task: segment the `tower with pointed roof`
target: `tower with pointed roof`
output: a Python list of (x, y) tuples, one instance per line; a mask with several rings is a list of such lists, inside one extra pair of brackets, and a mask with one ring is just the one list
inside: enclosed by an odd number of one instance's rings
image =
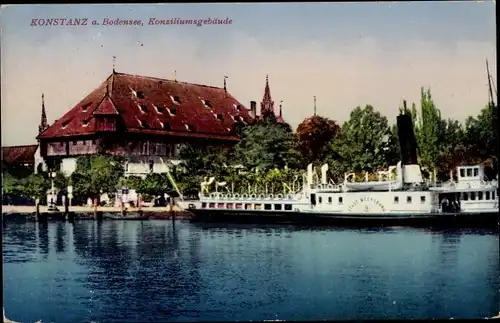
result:
[(41, 121), (39, 127), (39, 134), (41, 134), (44, 130), (48, 128), (48, 124), (47, 119), (45, 106), (44, 101), (44, 95), (42, 92), (42, 102), (41, 117)]
[(274, 101), (272, 101), (272, 99), (270, 91), (268, 75), (266, 75), (266, 83), (263, 98), (261, 102), (261, 113), (260, 113), (263, 118), (270, 115), (274, 115)]

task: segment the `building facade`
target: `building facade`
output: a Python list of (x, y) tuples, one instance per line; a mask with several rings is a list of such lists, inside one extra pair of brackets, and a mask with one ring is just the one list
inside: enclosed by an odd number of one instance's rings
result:
[[(167, 171), (169, 166), (180, 163), (179, 154), (184, 144), (189, 144), (206, 148), (224, 145), (233, 145), (239, 141), (236, 129), (238, 125), (246, 125), (258, 119), (255, 102), (251, 101), (251, 109), (248, 109), (231, 95), (226, 88), (222, 88), (150, 77), (113, 72), (106, 80), (64, 115), (49, 126), (43, 96), (42, 103), (41, 122), (37, 139), (39, 143), (39, 158), (35, 158), (35, 170), (45, 168), (48, 163), (56, 161), (60, 163), (61, 171), (69, 176), (75, 171), (77, 158), (83, 155), (106, 154), (126, 157), (126, 175), (146, 176), (150, 172), (162, 173)], [(261, 118), (274, 112), (274, 103), (271, 98), (268, 77), (266, 83), (263, 99), (261, 103)], [(275, 117), (277, 121), (283, 122), (280, 106), (280, 115)]]

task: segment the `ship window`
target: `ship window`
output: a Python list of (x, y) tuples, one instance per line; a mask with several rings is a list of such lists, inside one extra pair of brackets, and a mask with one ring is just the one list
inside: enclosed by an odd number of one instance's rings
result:
[(322, 202), (322, 197), (320, 197), (322, 196), (318, 197), (318, 203), (321, 204)]
[(420, 199), (421, 199), (421, 203), (425, 203), (426, 199), (426, 197), (425, 196), (421, 196)]
[(470, 198), (471, 200), (475, 200), (476, 199), (475, 192), (471, 192), (470, 194)]
[(270, 204), (265, 204), (264, 207), (265, 210), (271, 210), (272, 209), (272, 205)]
[(412, 203), (412, 197), (411, 196), (407, 196), (407, 203)]
[(282, 210), (282, 205), (280, 204), (275, 204), (274, 207), (275, 210)]
[(471, 177), (472, 175), (472, 169), (471, 168), (467, 168), (467, 177)]
[(466, 201), (468, 200), (468, 194), (469, 193), (465, 192), (463, 194), (463, 200)]
[(462, 178), (465, 177), (465, 169), (461, 168), (463, 169), (460, 169), (460, 175)]
[(478, 192), (478, 200), (483, 200), (483, 192)]
[(492, 198), (490, 199), (495, 200), (496, 198), (496, 193), (494, 190), (492, 193)]
[(478, 168), (474, 168), (474, 177), (477, 177), (478, 175), (479, 169)]
[(485, 200), (490, 200), (490, 193), (491, 192), (487, 191), (485, 193)]
[(245, 209), (252, 209), (252, 204), (245, 204)]
[(215, 208), (215, 203), (210, 203), (209, 206), (209, 208)]
[(394, 197), (394, 202), (395, 204), (399, 203), (399, 197), (397, 196)]
[(331, 204), (332, 204), (332, 197), (330, 197), (332, 196), (328, 197), (328, 203)]
[(343, 197), (339, 197), (338, 200), (338, 204), (343, 204)]
[(206, 208), (207, 204), (208, 203), (204, 202), (202, 204), (202, 208)]
[(292, 209), (292, 205), (290, 204), (285, 204), (284, 208), (286, 209), (284, 210), (291, 211)]

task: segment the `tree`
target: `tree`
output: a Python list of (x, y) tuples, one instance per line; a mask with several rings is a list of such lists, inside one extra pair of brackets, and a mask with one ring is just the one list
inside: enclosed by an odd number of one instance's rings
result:
[(122, 159), (114, 156), (98, 155), (94, 155), (90, 156), (82, 156), (77, 159), (77, 167), (71, 178), (75, 193), (81, 196), (90, 197), (96, 199), (103, 193), (113, 193), (116, 191), (120, 178), (124, 175), (123, 161)]
[(304, 120), (303, 122), (299, 124), (296, 131), (298, 139), (298, 148), (305, 160), (305, 164), (309, 164), (309, 163), (324, 159), (328, 150), (327, 147), (329, 142), (336, 136), (340, 129), (340, 128), (334, 120), (318, 116), (314, 116)]
[(329, 154), (328, 158), (329, 164), (336, 160), (340, 162), (337, 172), (348, 171), (362, 172), (365, 171), (371, 172), (381, 167), (387, 167), (390, 161), (390, 157), (394, 155), (395, 147), (390, 145), (392, 135), (389, 127), (387, 118), (383, 116), (370, 105), (368, 105), (364, 108), (358, 107), (351, 112), (349, 120), (343, 124), (337, 137), (331, 142)]
[(422, 86), (420, 103), (421, 105), (420, 114), (417, 113), (415, 104), (412, 105), (412, 119), (413, 119), (415, 135), (418, 147), (419, 157), (420, 163), (423, 168), (431, 171), (435, 169), (441, 152), (440, 134), (442, 133), (442, 123), (440, 111), (436, 108), (429, 89), (425, 90)]
[(235, 158), (234, 162), (244, 165), (250, 169), (257, 168), (267, 170), (272, 168), (295, 167), (300, 164), (300, 155), (296, 149), (296, 139), (291, 128), (288, 124), (275, 123), (270, 119), (266, 119), (262, 121), (245, 127), (241, 141), (235, 147)]

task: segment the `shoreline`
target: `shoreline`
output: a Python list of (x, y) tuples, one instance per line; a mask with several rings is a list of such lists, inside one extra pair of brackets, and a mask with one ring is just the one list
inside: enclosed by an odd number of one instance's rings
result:
[[(36, 212), (36, 206), (26, 206), (6, 205), (2, 205), (2, 214), (28, 214)], [(138, 213), (141, 209), (143, 213), (167, 213), (171, 212), (170, 206), (164, 207), (141, 207), (140, 209), (136, 207), (125, 208), (126, 213)], [(76, 213), (94, 213), (94, 207), (82, 206), (69, 206), (69, 212)], [(97, 212), (110, 213), (121, 213), (122, 209), (119, 207), (99, 206), (101, 207), (97, 207)], [(186, 210), (177, 205), (173, 205), (172, 211), (177, 212), (185, 212)], [(39, 209), (40, 213), (49, 213), (48, 206), (40, 206)], [(57, 206), (60, 212), (64, 212), (64, 206)]]

